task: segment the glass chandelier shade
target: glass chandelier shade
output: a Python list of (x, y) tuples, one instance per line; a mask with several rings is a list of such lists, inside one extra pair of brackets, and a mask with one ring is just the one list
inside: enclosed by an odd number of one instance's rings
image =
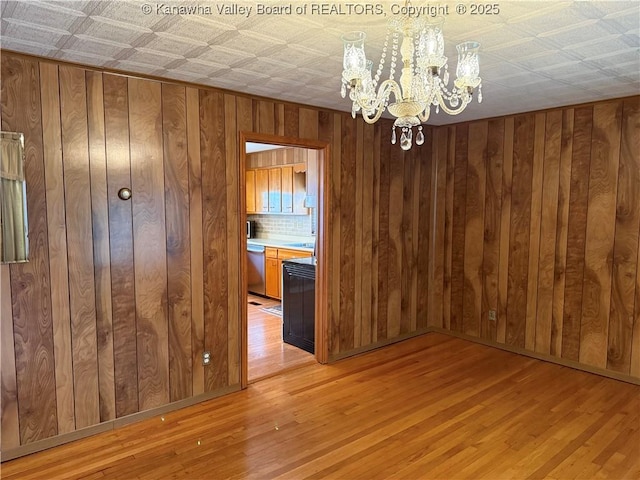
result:
[[(448, 60), (444, 53), (443, 16), (427, 20), (405, 16), (390, 21), (377, 71), (373, 72), (373, 62), (367, 59), (365, 52), (365, 33), (357, 31), (343, 35), (344, 51), (341, 94), (343, 98), (349, 93), (354, 118), (359, 111), (367, 123), (375, 123), (386, 110), (395, 117), (391, 140), (394, 145), (397, 141), (396, 128), (401, 132), (400, 145), (403, 150), (410, 150), (414, 141), (413, 127), (417, 127), (415, 142), (419, 146), (425, 142), (421, 124), (428, 120), (433, 105), (437, 114), (441, 108), (450, 115), (456, 115), (463, 111), (472, 100), (474, 91), (478, 89), (477, 101), (482, 102), (481, 83), (478, 54), (480, 44), (476, 42), (466, 42), (457, 46), (458, 60), (453, 88), (449, 90)], [(395, 79), (397, 67), (400, 71), (400, 79)], [(383, 73), (388, 71), (388, 78), (382, 81)]]

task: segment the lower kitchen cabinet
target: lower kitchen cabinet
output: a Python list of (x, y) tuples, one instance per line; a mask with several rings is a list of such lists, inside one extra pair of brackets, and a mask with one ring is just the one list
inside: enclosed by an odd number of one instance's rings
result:
[(281, 299), (282, 275), (282, 261), (293, 258), (302, 258), (311, 257), (313, 253), (306, 251), (268, 247), (265, 250), (265, 270), (266, 296), (277, 299)]

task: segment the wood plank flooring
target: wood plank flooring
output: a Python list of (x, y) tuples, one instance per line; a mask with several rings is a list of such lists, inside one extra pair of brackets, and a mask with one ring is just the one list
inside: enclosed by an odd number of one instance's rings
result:
[[(249, 294), (248, 299), (248, 381), (252, 382), (275, 375), (283, 371), (293, 369), (304, 365), (316, 363), (315, 357), (311, 354), (294, 346), (282, 342), (282, 318), (264, 311), (264, 308), (279, 305), (279, 301)], [(260, 303), (260, 305), (254, 305), (250, 302)]]
[(112, 431), (2, 464), (2, 479), (146, 479), (179, 478), (199, 479), (348, 478), (378, 479), (457, 478), (539, 478), (562, 479), (585, 478), (637, 478), (640, 473), (640, 387), (438, 334), (432, 333), (327, 366), (314, 364), (250, 385), (248, 389)]

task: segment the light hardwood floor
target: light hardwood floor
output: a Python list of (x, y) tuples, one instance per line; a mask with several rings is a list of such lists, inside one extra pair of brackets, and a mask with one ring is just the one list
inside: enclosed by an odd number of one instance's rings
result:
[[(282, 342), (282, 318), (263, 311), (263, 308), (279, 305), (279, 301), (248, 294), (248, 381), (253, 382), (277, 374), (283, 371), (296, 368), (305, 365), (315, 363), (315, 356), (303, 350)], [(250, 302), (260, 303), (260, 305), (254, 305)]]
[(300, 479), (304, 478), (331, 479), (506, 479), (547, 478), (551, 479), (638, 478), (640, 473), (640, 387), (442, 335), (432, 333), (327, 366), (314, 364), (250, 385), (248, 389), (123, 428), (3, 464), (2, 479), (90, 478), (95, 479), (153, 479), (176, 478), (201, 479)]

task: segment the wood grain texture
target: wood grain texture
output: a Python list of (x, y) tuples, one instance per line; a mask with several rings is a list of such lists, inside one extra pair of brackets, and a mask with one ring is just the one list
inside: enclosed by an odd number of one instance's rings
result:
[(638, 270), (638, 231), (640, 225), (640, 155), (637, 148), (640, 143), (640, 102), (636, 99), (623, 101), (620, 153), (617, 186), (615, 241), (613, 260), (611, 298), (607, 354), (607, 369), (626, 373), (630, 373), (633, 332), (634, 328), (634, 313), (636, 282), (634, 273)]
[(0, 358), (2, 366), (0, 381), (1, 385), (1, 403), (0, 426), (2, 433), (0, 437), (0, 449), (5, 452), (20, 446), (20, 435), (16, 373), (15, 360), (14, 333), (10, 283), (10, 266), (3, 263), (0, 267)]
[(212, 362), (205, 370), (205, 391), (211, 391), (228, 384), (228, 308), (227, 247), (226, 239), (227, 235), (226, 167), (224, 120), (224, 94), (200, 90), (200, 153), (202, 166), (203, 216), (204, 278), (205, 348), (211, 352)]
[(389, 266), (390, 218), (391, 214), (387, 205), (390, 205), (390, 187), (392, 163), (391, 162), (391, 144), (382, 136), (382, 141), (380, 158), (379, 183), (379, 226), (378, 261), (378, 314), (376, 339), (380, 341), (388, 338), (388, 314), (389, 292)]
[(356, 200), (355, 195), (356, 187), (355, 183), (356, 153), (356, 120), (343, 116), (342, 121), (342, 130), (343, 138), (341, 144), (340, 175), (340, 202), (339, 206), (340, 216), (340, 248), (342, 258), (341, 262), (340, 287), (340, 324), (339, 328), (340, 342), (340, 349), (344, 351), (354, 347), (355, 309), (355, 252), (356, 248), (355, 237), (355, 220)]
[(165, 192), (162, 141), (162, 105), (161, 84), (154, 82), (135, 79), (128, 80), (130, 134), (133, 229), (133, 240), (135, 276), (136, 326), (138, 355), (137, 362), (140, 409), (144, 410), (169, 403), (169, 372), (167, 290), (167, 255), (165, 211)]
[(188, 147), (186, 115), (186, 94), (184, 86), (162, 85), (162, 124), (165, 210), (166, 222), (167, 298), (168, 328), (169, 392), (170, 401), (176, 401), (192, 396), (192, 364), (191, 299), (191, 250), (189, 206), (189, 180)]
[(131, 187), (128, 104), (128, 87), (126, 78), (105, 74), (103, 78), (105, 118), (105, 135), (109, 213), (109, 238), (111, 265), (111, 281), (114, 349), (114, 370), (116, 413), (117, 418), (139, 411), (137, 368), (132, 368), (137, 362), (136, 336), (131, 333), (136, 331), (135, 293), (133, 251), (133, 231), (131, 202), (118, 199), (118, 190), (123, 187)]
[(564, 316), (562, 334), (562, 358), (579, 361), (581, 319), (582, 315), (582, 306), (584, 262), (589, 186), (585, 179), (589, 178), (589, 173), (591, 158), (591, 141), (593, 114), (593, 106), (578, 108), (574, 109), (574, 123), (572, 148), (570, 193), (566, 256), (565, 286), (564, 297)]
[(86, 72), (87, 92), (87, 112), (91, 192), (92, 227), (96, 305), (96, 327), (98, 358), (98, 369), (100, 422), (116, 419), (114, 370), (113, 329), (111, 280), (111, 264), (109, 246), (109, 214), (106, 155), (103, 81), (102, 74), (95, 72)]
[(98, 369), (96, 354), (97, 346), (92, 224), (90, 191), (84, 186), (90, 184), (90, 171), (88, 154), (87, 109), (85, 72), (81, 69), (69, 67), (60, 67), (60, 97), (62, 137), (62, 148), (65, 153), (64, 164), (64, 182), (66, 206), (66, 232), (68, 245), (67, 256), (68, 262), (72, 344), (76, 429), (100, 423), (99, 404)]
[[(439, 192), (441, 183), (445, 182), (446, 196), (444, 207), (444, 256), (443, 279), (443, 316), (441, 325), (438, 325), (437, 319), (433, 319), (436, 326), (441, 326), (448, 329), (451, 328), (451, 309), (452, 302), (451, 293), (452, 289), (453, 261), (453, 237), (455, 174), (456, 131), (455, 127), (450, 127), (445, 130), (441, 129), (435, 129), (434, 134), (434, 139), (443, 131), (448, 132), (448, 143), (445, 143), (446, 147), (446, 153), (439, 154), (435, 152), (434, 157), (440, 159), (438, 163), (446, 163), (446, 177), (435, 175), (432, 181), (432, 188), (436, 197), (433, 202), (437, 204), (437, 199), (443, 195)], [(434, 282), (438, 277), (434, 275)]]
[(364, 128), (363, 137), (363, 172), (362, 195), (362, 243), (359, 249), (362, 253), (361, 282), (361, 313), (362, 323), (361, 344), (366, 345), (373, 343), (372, 333), (375, 327), (372, 316), (372, 294), (373, 242), (373, 238), (374, 172), (374, 152), (377, 148), (374, 144), (374, 135), (375, 127), (367, 124)]
[(453, 216), (452, 235), (451, 301), (450, 329), (454, 331), (463, 331), (463, 301), (459, 301), (464, 298), (464, 268), (466, 208), (467, 182), (468, 144), (469, 127), (465, 124), (456, 127), (456, 131), (454, 179), (454, 197), (455, 215)]
[(532, 176), (534, 145), (535, 115), (519, 115), (514, 118), (513, 177), (512, 183), (511, 202), (510, 247), (508, 274), (506, 344), (522, 347), (525, 345), (528, 281), (529, 251), (531, 211)]
[[(435, 272), (432, 277), (429, 273), (429, 263), (433, 246), (431, 220), (434, 216), (435, 202), (432, 202), (433, 190), (432, 178), (437, 175), (438, 164), (433, 161), (439, 157), (433, 155), (432, 150), (427, 142), (426, 148), (422, 148), (417, 155), (416, 161), (419, 165), (419, 175), (416, 175), (416, 180), (419, 184), (415, 195), (417, 206), (414, 213), (418, 215), (417, 226), (417, 233), (415, 233), (415, 247), (418, 253), (416, 269), (417, 283), (416, 328), (426, 328), (431, 317), (429, 311), (429, 297), (428, 293), (435, 282), (435, 277), (441, 278), (445, 271)], [(444, 236), (444, 210), (440, 208), (440, 221), (436, 220), (436, 225), (440, 225), (440, 231)], [(425, 133), (426, 137), (433, 139), (433, 130), (429, 129)], [(444, 242), (440, 241), (440, 245), (444, 250)], [(446, 183), (441, 187), (446, 189)], [(441, 263), (444, 268), (444, 260)], [(435, 175), (431, 174), (435, 171)]]
[(372, 175), (372, 231), (371, 260), (371, 342), (376, 343), (378, 336), (379, 310), (378, 306), (379, 298), (379, 274), (380, 224), (380, 199), (381, 151), (381, 139), (382, 135), (381, 128), (377, 126), (374, 129), (373, 141), (375, 146), (373, 150), (371, 171)]
[(467, 335), (480, 336), (480, 330), (482, 307), (482, 272), (483, 268), (484, 228), (485, 204), (488, 126), (488, 122), (479, 122), (469, 125), (466, 186), (465, 225), (464, 260), (463, 318), (462, 331)]
[(290, 104), (284, 104), (284, 113), (285, 117), (284, 124), (284, 135), (288, 137), (298, 137), (299, 125), (299, 106)]
[(543, 177), (545, 145), (545, 127), (546, 115), (538, 112), (535, 116), (535, 127), (533, 149), (533, 156), (531, 176), (531, 194), (529, 240), (529, 262), (527, 276), (528, 282), (527, 286), (525, 328), (525, 348), (531, 351), (535, 349), (536, 333), (537, 291), (538, 286), (541, 220), (542, 197), (543, 191)]
[(389, 212), (388, 227), (388, 233), (387, 270), (388, 274), (387, 309), (387, 338), (397, 337), (401, 333), (402, 310), (402, 270), (403, 266), (402, 259), (403, 255), (402, 240), (405, 233), (402, 229), (402, 223), (404, 207), (403, 200), (404, 182), (403, 153), (401, 149), (394, 148), (398, 145), (391, 147), (389, 172), (389, 199), (388, 208)]
[(607, 340), (611, 299), (612, 265), (616, 224), (616, 208), (618, 173), (620, 150), (620, 134), (622, 114), (622, 104), (618, 101), (595, 105), (593, 113), (593, 129), (589, 183), (589, 204), (585, 245), (585, 265), (581, 327), (580, 334), (580, 362), (603, 368), (607, 366)]
[[(226, 177), (225, 182), (227, 190), (227, 223), (226, 228), (228, 261), (227, 262), (227, 275), (229, 279), (237, 278), (237, 272), (241, 271), (241, 256), (245, 253), (241, 248), (242, 243), (237, 241), (243, 231), (238, 220), (240, 213), (240, 180), (242, 176), (240, 172), (240, 163), (238, 159), (238, 145), (236, 121), (236, 96), (225, 94), (224, 99), (225, 125), (225, 149)], [(227, 333), (228, 343), (227, 351), (228, 357), (228, 385), (234, 385), (239, 384), (241, 380), (240, 323), (240, 302), (244, 303), (244, 298), (241, 298), (242, 289), (238, 281), (228, 281), (228, 316), (229, 320)]]
[(136, 424), (4, 464), (2, 477), (8, 480), (59, 477), (116, 479), (127, 478), (350, 478), (387, 479), (446, 478), (467, 479), (490, 478), (585, 478), (585, 470), (589, 478), (633, 478), (640, 467), (637, 451), (639, 440), (637, 400), (640, 387), (592, 375), (443, 335), (430, 334), (340, 362), (329, 368), (313, 364), (255, 384), (249, 389), (166, 414), (164, 423), (155, 417)]
[(311, 139), (315, 140), (319, 138), (318, 115), (318, 111), (310, 108), (299, 108), (297, 114), (294, 113), (292, 121), (297, 117), (299, 122), (299, 136), (305, 139)]
[(489, 321), (489, 311), (494, 310), (497, 315), (498, 309), (499, 256), (502, 201), (502, 188), (505, 124), (504, 119), (497, 119), (488, 122), (487, 145), (486, 178), (484, 212), (484, 240), (482, 266), (482, 307), (480, 319), (480, 337), (496, 341), (497, 337), (496, 321)]
[(551, 345), (555, 270), (556, 234), (558, 219), (558, 200), (560, 157), (561, 153), (562, 111), (555, 111), (546, 114), (546, 119), (544, 144), (544, 154), (542, 180), (541, 216), (540, 221), (539, 244), (537, 299), (536, 314), (534, 318), (535, 327), (535, 351), (548, 354), (551, 350)]
[(47, 221), (49, 245), (49, 269), (51, 282), (59, 287), (51, 290), (52, 309), (51, 313), (53, 325), (56, 383), (56, 401), (58, 424), (58, 433), (66, 433), (75, 430), (75, 408), (70, 307), (69, 292), (69, 278), (67, 250), (66, 218), (62, 153), (62, 139), (60, 113), (60, 89), (58, 77), (58, 66), (51, 64), (40, 64), (42, 114), (45, 178), (47, 205)]
[(25, 138), (24, 160), (26, 184), (30, 186), (27, 198), (27, 209), (29, 216), (30, 261), (26, 263), (10, 265), (11, 294), (14, 340), (20, 435), (20, 444), (25, 444), (57, 434), (57, 413), (55, 395), (55, 359), (51, 310), (52, 306), (47, 229), (46, 190), (44, 171), (42, 119), (39, 69), (38, 63), (32, 60), (2, 55), (2, 130), (22, 132)]
[(497, 341), (501, 343), (506, 342), (509, 272), (510, 244), (509, 244), (511, 224), (511, 207), (512, 201), (513, 179), (514, 130), (515, 126), (514, 117), (505, 118), (504, 159), (502, 178), (502, 203), (500, 223), (499, 271), (498, 280), (498, 306), (496, 328)]
[(416, 293), (413, 287), (413, 280), (415, 269), (415, 258), (413, 254), (414, 234), (412, 225), (414, 216), (413, 203), (414, 170), (415, 158), (415, 153), (410, 152), (405, 154), (401, 162), (402, 167), (400, 169), (403, 174), (402, 193), (402, 206), (401, 225), (400, 229), (401, 235), (401, 274), (400, 281), (401, 289), (400, 312), (400, 334), (412, 331), (412, 324), (415, 320), (415, 312), (411, 315)]
[(355, 228), (354, 235), (355, 239), (354, 264), (355, 268), (354, 275), (354, 348), (359, 348), (362, 344), (362, 325), (363, 321), (362, 314), (362, 261), (363, 259), (361, 246), (363, 242), (362, 216), (363, 214), (363, 198), (364, 143), (364, 127), (365, 123), (358, 121), (356, 125), (355, 146), (355, 168), (354, 172), (355, 184), (355, 198), (354, 209), (355, 217), (354, 224)]
[(257, 116), (258, 126), (257, 131), (260, 133), (271, 134), (275, 134), (275, 107), (274, 102), (263, 100), (258, 100), (253, 103), (257, 103), (257, 109), (258, 111)]
[(571, 165), (573, 145), (573, 136), (574, 114), (573, 108), (562, 111), (562, 123), (561, 146), (558, 187), (558, 195), (556, 243), (554, 274), (554, 289), (550, 349), (550, 354), (560, 357), (562, 356), (563, 322), (565, 298), (565, 287), (567, 263), (567, 249), (571, 179)]
[(198, 90), (194, 88), (186, 88), (186, 116), (189, 183), (189, 225), (191, 270), (190, 274), (191, 286), (191, 354), (192, 376), (192, 394), (196, 395), (204, 393), (204, 368), (201, 361), (201, 356), (204, 349), (204, 287), (203, 244), (203, 216), (202, 179), (200, 149), (199, 100)]
[[(638, 252), (637, 256), (639, 263), (636, 269), (635, 301), (635, 304), (633, 320), (633, 327), (631, 353), (631, 359), (630, 374), (636, 378), (640, 378), (640, 240), (638, 243)], [(639, 232), (639, 238), (640, 236), (640, 230)]]

